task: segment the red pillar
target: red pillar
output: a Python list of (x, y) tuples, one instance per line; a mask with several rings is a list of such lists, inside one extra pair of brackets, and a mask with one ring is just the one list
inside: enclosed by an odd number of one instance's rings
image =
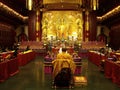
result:
[(35, 35), (36, 41), (40, 41), (40, 11), (38, 9), (36, 12), (36, 23), (35, 27), (36, 25), (35, 30)]
[(36, 12), (35, 11), (31, 11), (29, 14), (28, 25), (28, 35), (29, 41), (35, 41), (36, 40), (35, 33), (35, 28), (36, 22), (35, 24), (36, 20)]
[(89, 30), (89, 11), (86, 11), (85, 14), (85, 23), (84, 27), (85, 25), (84, 32), (84, 39), (86, 42), (89, 41), (89, 33), (90, 35)]

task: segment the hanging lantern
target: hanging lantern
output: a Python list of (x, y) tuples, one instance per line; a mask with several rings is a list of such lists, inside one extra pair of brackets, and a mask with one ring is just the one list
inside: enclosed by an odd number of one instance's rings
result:
[(97, 10), (99, 5), (99, 0), (91, 0), (90, 5), (91, 3), (91, 9), (93, 10)]
[(26, 7), (28, 10), (32, 10), (33, 4), (33, 0), (26, 0)]

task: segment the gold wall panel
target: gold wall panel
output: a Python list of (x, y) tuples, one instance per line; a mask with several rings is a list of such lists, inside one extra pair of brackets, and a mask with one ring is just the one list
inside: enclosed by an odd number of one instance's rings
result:
[(42, 40), (45, 40), (47, 38), (48, 40), (55, 39), (53, 40), (70, 39), (75, 39), (73, 40), (80, 39), (78, 40), (82, 41), (83, 35), (83, 20), (82, 13), (78, 11), (48, 11), (43, 13), (42, 22), (42, 29), (43, 31), (42, 36)]

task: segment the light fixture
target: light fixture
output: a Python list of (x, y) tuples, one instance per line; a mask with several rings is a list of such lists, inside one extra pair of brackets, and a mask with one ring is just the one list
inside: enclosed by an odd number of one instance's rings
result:
[(99, 6), (99, 0), (81, 0), (82, 4), (82, 6), (89, 10), (97, 10)]
[(92, 11), (93, 10), (97, 10), (99, 5), (99, 0), (90, 0), (91, 2), (90, 3)]
[(26, 0), (26, 7), (28, 10), (32, 10), (33, 6), (33, 0)]

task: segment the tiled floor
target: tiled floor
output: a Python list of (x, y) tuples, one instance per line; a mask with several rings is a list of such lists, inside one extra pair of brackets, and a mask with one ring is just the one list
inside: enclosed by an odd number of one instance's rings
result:
[[(32, 61), (28, 64), (22, 67), (20, 67), (20, 72), (16, 75), (12, 77), (9, 78), (9, 79), (2, 83), (0, 83), (0, 90), (57, 90), (53, 88), (52, 87), (52, 78), (51, 74), (46, 74), (44, 73), (43, 58), (41, 57), (37, 57), (36, 59)], [(82, 60), (82, 74), (80, 75), (87, 77), (88, 83), (88, 85), (86, 86), (81, 87), (79, 86), (73, 88), (70, 90), (120, 90), (120, 87), (119, 87), (110, 80), (105, 78), (103, 73), (100, 72), (97, 66), (96, 66), (89, 62), (85, 59), (86, 60)], [(69, 90), (65, 88), (64, 89), (60, 88), (60, 90)]]

